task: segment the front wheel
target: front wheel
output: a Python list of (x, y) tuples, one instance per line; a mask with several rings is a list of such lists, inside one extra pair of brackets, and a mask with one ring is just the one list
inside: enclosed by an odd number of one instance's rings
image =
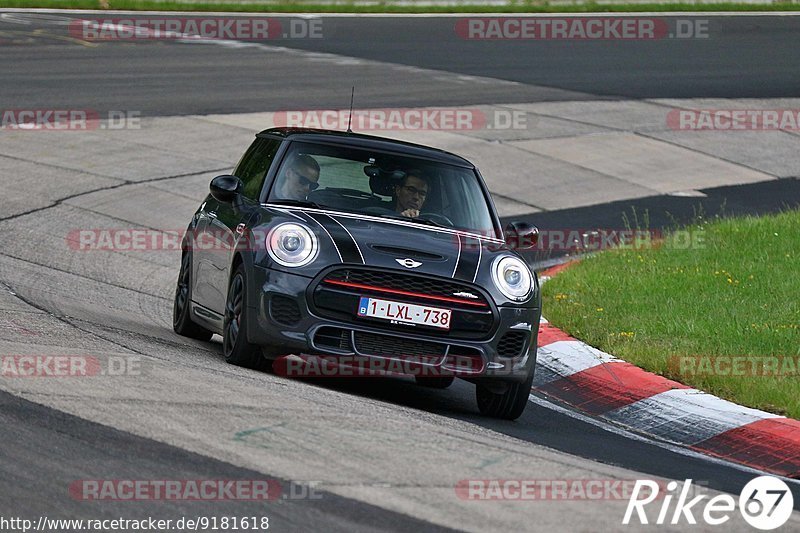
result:
[(478, 406), (480, 411), (483, 415), (501, 419), (514, 420), (520, 417), (526, 407), (531, 390), (533, 379), (533, 370), (530, 375), (524, 382), (510, 382), (504, 392), (494, 392), (485, 386), (480, 384), (476, 384), (476, 397)]
[(243, 265), (239, 265), (231, 280), (227, 297), (223, 322), (223, 351), (226, 361), (231, 364), (257, 370), (266, 370), (270, 366), (268, 361), (264, 358), (259, 347), (247, 341), (247, 314), (248, 310), (246, 305), (247, 291), (247, 286), (245, 270)]

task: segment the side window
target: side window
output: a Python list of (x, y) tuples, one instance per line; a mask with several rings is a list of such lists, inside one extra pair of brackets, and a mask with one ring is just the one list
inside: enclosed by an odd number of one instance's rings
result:
[(243, 195), (251, 200), (258, 201), (266, 174), (280, 145), (281, 141), (276, 139), (257, 138), (246, 152), (237, 166), (234, 174), (242, 180), (243, 184)]

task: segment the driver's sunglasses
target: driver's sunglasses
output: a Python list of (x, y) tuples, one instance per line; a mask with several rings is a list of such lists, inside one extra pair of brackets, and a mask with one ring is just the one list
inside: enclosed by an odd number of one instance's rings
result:
[(308, 186), (311, 191), (315, 190), (319, 187), (319, 183), (305, 176), (299, 172), (295, 169), (290, 169), (299, 179), (302, 186)]

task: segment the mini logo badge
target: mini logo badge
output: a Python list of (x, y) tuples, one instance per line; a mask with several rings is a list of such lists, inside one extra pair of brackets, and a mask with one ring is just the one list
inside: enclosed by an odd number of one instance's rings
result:
[(407, 258), (403, 259), (396, 259), (397, 262), (401, 265), (407, 268), (416, 268), (422, 265), (422, 263), (420, 262), (414, 261), (414, 260), (410, 258)]

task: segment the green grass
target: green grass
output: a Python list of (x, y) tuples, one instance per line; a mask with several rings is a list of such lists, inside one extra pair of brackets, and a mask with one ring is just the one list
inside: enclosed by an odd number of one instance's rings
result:
[[(622, 2), (617, 4), (601, 5), (591, 1), (565, 5), (551, 5), (546, 1), (522, 0), (517, 1), (511, 0), (505, 5), (496, 6), (492, 5), (421, 6), (409, 5), (394, 5), (391, 0), (377, 1), (373, 6), (344, 0), (331, 4), (317, 4), (312, 0), (305, 2), (279, 1), (255, 4), (219, 1), (206, 1), (184, 2), (149, 0), (108, 0), (108, 9), (127, 10), (201, 11), (252, 12), (263, 13), (271, 12), (362, 13), (560, 13), (599, 12), (654, 12), (731, 11), (797, 11), (798, 3), (786, 2), (759, 5), (730, 2), (722, 2), (710, 4), (683, 3), (657, 4), (630, 4)], [(102, 4), (99, 0), (0, 0), (0, 7), (12, 8), (100, 9)]]
[(608, 250), (591, 256), (558, 275), (543, 286), (543, 307), (545, 316), (556, 326), (589, 344), (648, 370), (741, 404), (800, 419), (800, 368), (791, 377), (722, 375), (717, 372), (682, 372), (674, 362), (679, 356), (788, 356), (798, 360), (800, 347), (800, 211), (788, 211), (774, 216), (723, 219), (686, 228), (703, 242), (691, 247), (684, 246), (686, 233), (667, 238), (660, 246)]

